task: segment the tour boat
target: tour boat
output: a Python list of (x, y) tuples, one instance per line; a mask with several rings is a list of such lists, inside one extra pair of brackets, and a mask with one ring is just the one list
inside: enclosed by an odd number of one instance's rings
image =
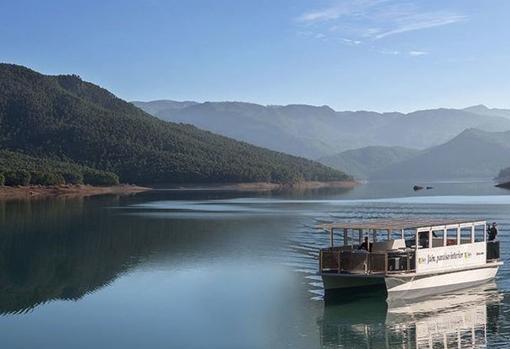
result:
[[(503, 264), (499, 257), (499, 240), (488, 241), (486, 235), (486, 221), (438, 220), (415, 220), (370, 220), (359, 222), (345, 222), (321, 224), (319, 227), (329, 233), (330, 246), (320, 250), (319, 259), (320, 263), (319, 267), (326, 295), (332, 291), (368, 287), (372, 288), (378, 286), (385, 287), (389, 298), (395, 297), (414, 298), (433, 293), (458, 289), (482, 283), (495, 278), (499, 267)], [(371, 238), (367, 251), (359, 248), (367, 235)], [(335, 232), (341, 232), (342, 245), (335, 246)]]

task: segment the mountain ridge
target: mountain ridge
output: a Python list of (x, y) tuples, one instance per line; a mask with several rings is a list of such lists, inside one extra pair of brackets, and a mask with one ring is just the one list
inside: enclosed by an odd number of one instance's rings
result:
[(394, 164), (372, 175), (371, 179), (385, 180), (406, 179), (428, 180), (451, 179), (492, 179), (503, 168), (510, 165), (510, 131), (498, 132), (491, 132), (475, 129), (467, 129), (446, 143), (428, 149), (411, 158)]
[[(328, 106), (318, 106), (294, 104), (283, 106), (276, 105), (266, 106), (254, 103), (234, 102), (205, 102), (196, 104), (177, 110), (160, 110), (152, 114), (164, 120), (193, 124), (198, 127), (236, 139), (272, 149), (312, 159), (316, 159), (351, 149), (357, 149), (368, 146), (393, 146), (418, 149), (422, 150), (445, 142), (457, 135), (467, 128), (477, 128), (490, 131), (510, 130), (510, 119), (501, 116), (485, 115), (460, 109), (444, 108), (421, 110), (409, 113), (389, 112), (381, 113), (370, 111), (336, 111)], [(149, 111), (147, 104), (138, 106)]]

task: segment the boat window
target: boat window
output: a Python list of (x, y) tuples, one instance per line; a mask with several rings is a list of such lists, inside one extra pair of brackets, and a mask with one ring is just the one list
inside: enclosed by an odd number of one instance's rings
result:
[(406, 247), (410, 247), (416, 244), (415, 243), (416, 234), (414, 230), (409, 230), (409, 229), (404, 231), (404, 237), (406, 245)]
[(475, 242), (480, 242), (484, 241), (485, 229), (485, 225), (478, 225), (476, 226), (475, 227)]
[(434, 230), (432, 236), (432, 247), (434, 248), (439, 247), (443, 247), (444, 245), (444, 230)]
[(460, 237), (461, 235), (461, 244), (466, 244), (471, 243), (471, 227), (465, 227), (461, 228)]
[(421, 231), (419, 232), (418, 233), (418, 239), (419, 239), (418, 243), (421, 249), (422, 248), (429, 248), (429, 231)]
[(457, 229), (448, 229), (447, 232), (447, 246), (454, 245), (458, 244), (457, 243)]

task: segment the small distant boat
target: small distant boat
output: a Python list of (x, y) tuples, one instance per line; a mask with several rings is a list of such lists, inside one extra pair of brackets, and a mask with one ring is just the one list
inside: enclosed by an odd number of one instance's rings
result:
[[(487, 241), (485, 229), (487, 221), (433, 220), (366, 220), (368, 221), (323, 224), (319, 226), (322, 230), (328, 231), (330, 235), (330, 246), (320, 250), (319, 267), (326, 295), (335, 290), (357, 289), (365, 287), (385, 287), (389, 297), (414, 298), (441, 291), (449, 291), (483, 283), (494, 278), (501, 264), (499, 252), (499, 240)], [(342, 232), (342, 245), (335, 246), (335, 232)], [(368, 235), (372, 235), (367, 250), (360, 249)]]
[(423, 190), (424, 188), (423, 186), (415, 185), (413, 187), (414, 192), (415, 191)]

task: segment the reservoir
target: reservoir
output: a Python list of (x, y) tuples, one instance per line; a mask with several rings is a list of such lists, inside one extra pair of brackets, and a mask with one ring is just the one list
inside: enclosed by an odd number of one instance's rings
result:
[[(492, 182), (430, 183), (432, 190), (412, 191), (413, 183), (369, 183), (350, 190), (344, 189), (267, 193), (203, 190), (162, 189), (130, 196), (101, 196), (86, 198), (65, 198), (0, 202), (0, 347), (5, 348), (391, 348), (447, 348), (500, 347), (508, 343), (510, 336), (510, 237), (510, 191), (493, 187)], [(478, 287), (448, 294), (439, 294), (418, 301), (388, 302), (381, 292), (347, 294), (326, 303), (323, 298), (324, 290), (318, 271), (318, 250), (328, 245), (328, 235), (315, 229), (318, 224), (334, 220), (388, 219), (410, 217), (428, 218), (483, 219), (498, 223), (502, 265), (494, 282)]]

